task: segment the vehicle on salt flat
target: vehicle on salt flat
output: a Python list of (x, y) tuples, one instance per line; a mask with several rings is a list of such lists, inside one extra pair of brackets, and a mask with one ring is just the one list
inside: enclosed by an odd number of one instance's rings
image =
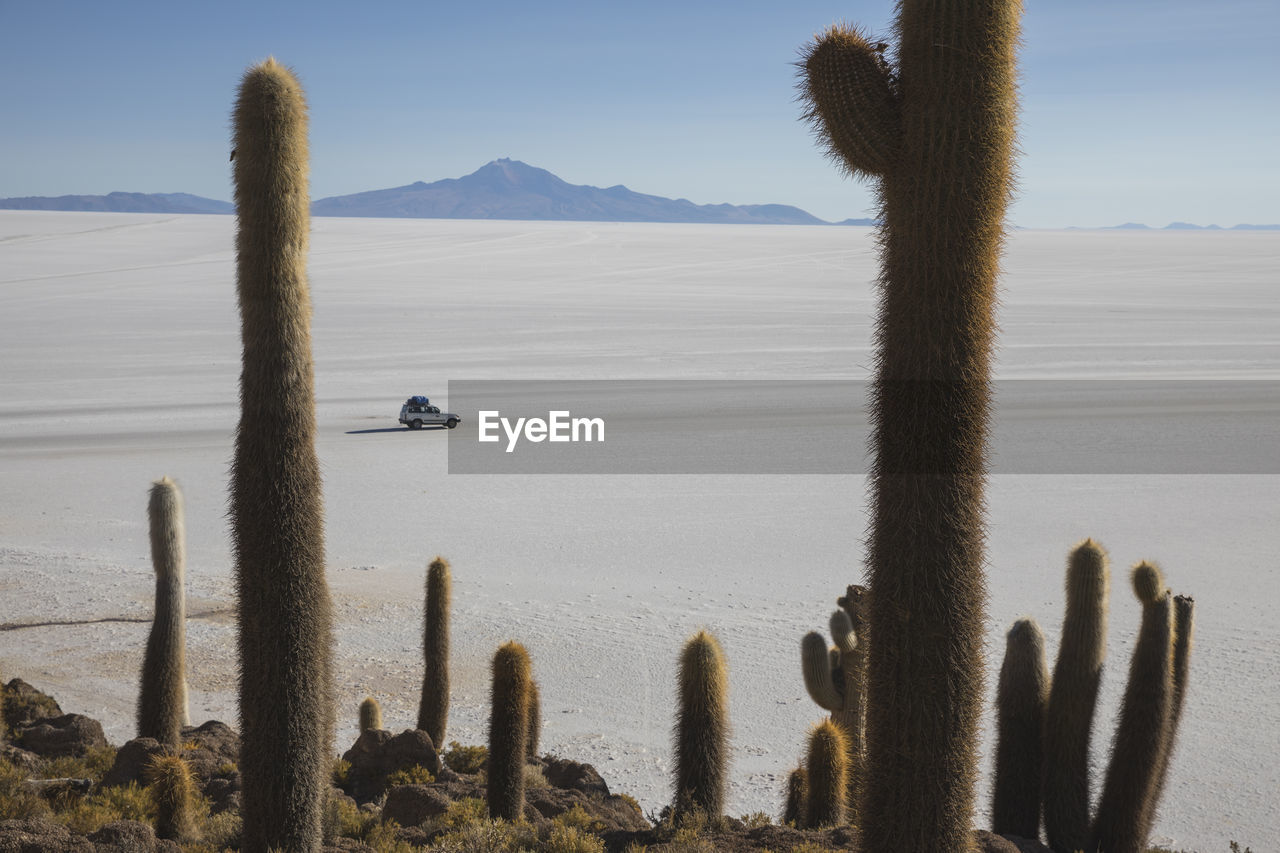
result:
[(400, 411), (399, 422), (406, 425), (413, 430), (421, 429), (425, 425), (442, 425), (449, 429), (455, 428), (461, 419), (458, 415), (441, 411), (438, 407), (431, 405), (427, 396), (415, 395), (407, 399)]

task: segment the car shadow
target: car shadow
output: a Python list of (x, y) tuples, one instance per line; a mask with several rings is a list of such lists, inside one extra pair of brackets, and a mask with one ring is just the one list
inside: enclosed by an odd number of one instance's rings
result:
[[(345, 431), (347, 435), (397, 432), (407, 432), (412, 431), (406, 426), (391, 428), (379, 428)], [(420, 431), (434, 431), (447, 430), (443, 425), (424, 425)]]

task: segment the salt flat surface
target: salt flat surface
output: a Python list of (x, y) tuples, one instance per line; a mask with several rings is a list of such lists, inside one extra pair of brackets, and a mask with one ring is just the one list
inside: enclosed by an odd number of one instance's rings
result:
[[(805, 695), (797, 660), (800, 636), (822, 626), (845, 584), (861, 581), (867, 485), (862, 476), (448, 476), (444, 432), (394, 430), (400, 401), (419, 392), (442, 404), (448, 379), (869, 379), (876, 258), (871, 232), (853, 228), (315, 219), (311, 258), (317, 391), (331, 583), (338, 617), (339, 749), (354, 740), (358, 701), (376, 695), (393, 730), (413, 724), (420, 676), (419, 628), (424, 565), (438, 552), (454, 563), (454, 690), (449, 739), (484, 741), (489, 657), (500, 642), (515, 637), (530, 647), (543, 692), (545, 749), (595, 764), (610, 784), (655, 811), (668, 801), (675, 662), (683, 639), (702, 626), (718, 633), (730, 660), (734, 741), (730, 810), (780, 812), (782, 785), (820, 711)], [(225, 489), (237, 408), (239, 333), (234, 291), (232, 217), (3, 212), (0, 226), (0, 624), (149, 616), (153, 588), (145, 519), (147, 485), (164, 473), (177, 479), (187, 499), (192, 716), (235, 722), (235, 642)], [(1125, 570), (1142, 557), (1160, 561), (1171, 588), (1197, 598), (1197, 632), (1188, 708), (1155, 840), (1209, 852), (1235, 839), (1258, 850), (1280, 849), (1280, 654), (1276, 626), (1279, 476), (1114, 474), (994, 475), (989, 486), (989, 695), (1008, 624), (1024, 614), (1038, 618), (1055, 650), (1062, 610), (1062, 569), (1069, 546), (1088, 535), (1102, 541), (1114, 558), (1109, 657), (1094, 744), (1098, 762), (1105, 758), (1138, 618)], [(1002, 287), (1000, 378), (1280, 379), (1280, 235), (1264, 233), (1024, 232), (1011, 234)], [(54, 694), (65, 709), (101, 718), (113, 743), (129, 739), (146, 623), (105, 622), (0, 631), (0, 667)], [(992, 745), (984, 734), (981, 801), (985, 810)]]

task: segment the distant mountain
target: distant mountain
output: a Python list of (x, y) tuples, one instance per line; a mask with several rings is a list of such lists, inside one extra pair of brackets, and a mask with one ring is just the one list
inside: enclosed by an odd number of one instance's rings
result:
[(55, 197), (24, 197), (0, 199), (0, 209), (67, 211), (98, 211), (109, 212), (226, 214), (234, 212), (234, 205), (228, 202), (205, 198), (185, 193), (144, 194), (140, 193), (113, 192), (106, 195), (71, 195)]
[(604, 188), (569, 184), (548, 171), (515, 160), (498, 159), (463, 177), (320, 199), (312, 203), (313, 214), (323, 216), (543, 220), (720, 223), (828, 224), (796, 207), (776, 204), (754, 205), (697, 205), (685, 199), (674, 200), (635, 192), (621, 185)]
[[(1204, 226), (1183, 222), (1173, 222), (1158, 230), (1209, 230), (1213, 231), (1230, 230), (1280, 230), (1280, 225), (1268, 225), (1238, 224), (1227, 229), (1215, 224)], [(1145, 224), (1131, 222), (1113, 226), (1105, 226), (1100, 230), (1157, 230)]]

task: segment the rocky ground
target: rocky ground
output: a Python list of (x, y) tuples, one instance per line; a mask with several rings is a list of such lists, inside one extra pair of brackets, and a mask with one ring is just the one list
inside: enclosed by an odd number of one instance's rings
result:
[[(326, 851), (407, 851), (415, 849), (468, 851), (522, 849), (565, 853), (597, 851), (795, 851), (801, 853), (853, 848), (856, 840), (851, 826), (806, 831), (775, 824), (765, 815), (692, 821), (674, 827), (667, 815), (645, 815), (633, 797), (613, 793), (593, 766), (549, 755), (528, 760), (524, 821), (510, 825), (486, 820), (484, 749), (453, 744), (442, 756), (425, 732), (410, 729), (398, 734), (376, 729), (364, 732), (336, 763), (326, 822)], [(39, 853), (59, 851), (217, 851), (237, 849), (241, 800), (238, 733), (217, 720), (184, 729), (179, 753), (188, 766), (197, 791), (192, 829), (178, 839), (157, 838), (154, 809), (148, 794), (148, 765), (154, 757), (172, 752), (152, 738), (135, 738), (116, 748), (109, 744), (97, 719), (63, 711), (55, 699), (17, 677), (4, 686), (4, 735), (0, 748), (0, 851)], [(1039, 844), (977, 832), (980, 849), (992, 853), (1043, 853)]]

